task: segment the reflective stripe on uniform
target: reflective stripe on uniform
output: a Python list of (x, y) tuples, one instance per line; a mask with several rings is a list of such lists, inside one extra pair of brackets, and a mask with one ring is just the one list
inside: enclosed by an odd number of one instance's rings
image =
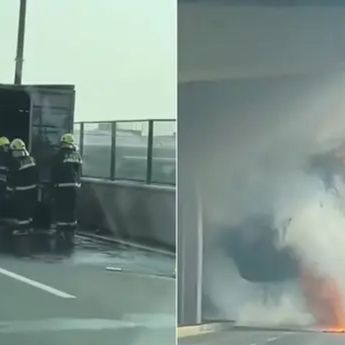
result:
[(71, 183), (59, 183), (58, 182), (57, 187), (75, 187), (80, 188), (81, 186), (81, 184), (79, 183), (69, 182)]
[(82, 161), (80, 159), (76, 158), (67, 158), (63, 160), (63, 163), (73, 163), (82, 164)]
[(30, 190), (35, 188), (38, 186), (35, 184), (33, 185), (23, 186), (11, 187), (7, 186), (6, 189), (9, 191), (17, 191), (17, 190), (21, 191)]
[(68, 226), (77, 225), (77, 221), (73, 221), (75, 222), (57, 222), (56, 225), (59, 226)]
[(29, 224), (34, 220), (31, 218), (27, 218), (29, 219), (21, 220), (16, 219), (16, 222), (20, 225), (24, 225)]
[(24, 170), (24, 169), (36, 166), (37, 165), (33, 162), (25, 164), (24, 164), (21, 166), (20, 166), (18, 170)]
[(22, 186), (15, 187), (15, 190), (19, 190), (21, 191), (33, 189), (37, 187), (37, 186), (35, 183), (34, 185)]
[(9, 171), (8, 167), (4, 166), (0, 166), (0, 170), (7, 171)]
[(0, 174), (0, 181), (5, 182), (7, 182), (7, 177), (4, 175)]

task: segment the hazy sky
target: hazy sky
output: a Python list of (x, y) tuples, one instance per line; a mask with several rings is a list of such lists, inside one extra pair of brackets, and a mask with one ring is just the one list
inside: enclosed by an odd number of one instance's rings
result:
[[(151, 118), (176, 118), (176, 0), (28, 0), (25, 48), (24, 54), (23, 83), (44, 83), (51, 84), (62, 83), (75, 84), (77, 93), (76, 100), (76, 120), (93, 120)], [(0, 40), (1, 44), (0, 65), (0, 83), (13, 83), (14, 65), (17, 31), (19, 0), (0, 0)]]

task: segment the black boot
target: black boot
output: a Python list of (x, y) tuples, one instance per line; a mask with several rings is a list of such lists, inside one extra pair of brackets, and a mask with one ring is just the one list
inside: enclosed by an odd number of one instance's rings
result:
[(73, 248), (74, 246), (74, 231), (58, 229), (56, 233), (56, 248), (60, 251), (67, 251)]
[(12, 234), (13, 244), (14, 253), (17, 255), (22, 256), (29, 256), (31, 253), (31, 246), (32, 248), (31, 242), (31, 238), (30, 233), (31, 235), (30, 229), (15, 229), (17, 230), (13, 230)]

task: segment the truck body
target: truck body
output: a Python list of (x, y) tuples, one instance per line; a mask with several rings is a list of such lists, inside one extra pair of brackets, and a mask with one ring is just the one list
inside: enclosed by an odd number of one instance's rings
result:
[(50, 179), (51, 160), (58, 148), (60, 139), (65, 132), (73, 132), (75, 93), (75, 89), (73, 85), (12, 85), (0, 84), (0, 136), (6, 136), (11, 140), (15, 138), (20, 138), (24, 141), (32, 155), (35, 159), (39, 170), (39, 176), (40, 190), (37, 211), (35, 215), (34, 224), (44, 224), (45, 229), (50, 226), (51, 212), (50, 202), (51, 196), (49, 185)]

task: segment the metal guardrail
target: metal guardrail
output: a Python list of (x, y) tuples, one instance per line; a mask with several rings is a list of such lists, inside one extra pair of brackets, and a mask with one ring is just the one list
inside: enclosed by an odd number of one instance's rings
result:
[(119, 180), (136, 181), (148, 184), (156, 184), (175, 185), (176, 179), (176, 120), (169, 120), (165, 119), (153, 120), (147, 120), (105, 121), (93, 121), (75, 122), (74, 127), (74, 133), (79, 141), (79, 148), (84, 160), (83, 176), (113, 180)]

